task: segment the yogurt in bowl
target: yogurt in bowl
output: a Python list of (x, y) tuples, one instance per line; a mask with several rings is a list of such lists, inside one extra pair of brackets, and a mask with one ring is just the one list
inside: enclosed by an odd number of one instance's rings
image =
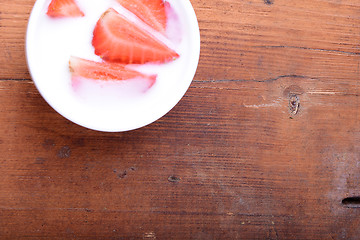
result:
[(50, 18), (46, 13), (51, 0), (37, 0), (34, 6), (29, 20), (26, 39), (26, 52), (28, 67), (33, 80), (43, 98), (60, 114), (74, 123), (90, 129), (108, 132), (119, 132), (133, 130), (147, 125), (159, 119), (172, 109), (181, 99), (189, 87), (197, 69), (200, 51), (200, 36), (198, 24), (195, 13), (189, 0), (167, 0), (171, 7), (171, 11), (168, 15), (167, 38), (160, 34), (153, 33), (158, 38), (178, 53), (180, 57), (173, 61), (161, 64), (155, 63), (149, 63), (130, 66), (139, 72), (150, 75), (157, 75), (156, 82), (149, 88), (140, 80), (101, 82), (84, 79), (79, 82), (74, 82), (69, 69), (69, 58), (74, 56), (94, 61), (101, 61), (100, 57), (95, 54), (92, 42), (94, 27), (101, 16), (107, 9), (112, 8), (136, 22), (136, 17), (126, 10), (116, 0), (77, 0), (76, 2), (86, 16), (75, 18)]

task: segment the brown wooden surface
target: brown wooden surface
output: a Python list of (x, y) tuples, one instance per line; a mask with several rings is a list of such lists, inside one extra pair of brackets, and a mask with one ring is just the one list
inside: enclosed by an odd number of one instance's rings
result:
[(258, 239), (360, 239), (360, 209), (357, 204), (343, 205), (342, 198), (360, 196), (360, 2), (356, 0), (191, 0), (198, 17), (201, 33), (201, 58), (196, 76), (186, 96), (169, 114), (147, 127), (127, 133), (101, 133), (85, 129), (66, 120), (49, 107), (39, 94), (31, 80), (27, 70), (24, 51), (24, 40), (27, 22), (34, 0), (0, 0), (0, 239)]

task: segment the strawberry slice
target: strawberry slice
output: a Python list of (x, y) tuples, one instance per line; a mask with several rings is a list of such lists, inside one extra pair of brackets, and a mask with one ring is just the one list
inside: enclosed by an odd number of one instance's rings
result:
[(163, 0), (117, 0), (122, 6), (134, 14), (140, 19), (150, 26), (154, 29), (165, 35), (166, 27), (167, 23), (167, 19), (164, 2)]
[(84, 14), (77, 5), (74, 0), (52, 0), (48, 7), (47, 15), (51, 17), (57, 18), (66, 17), (80, 17), (84, 16)]
[(111, 81), (125, 80), (136, 79), (143, 79), (149, 81), (149, 88), (155, 83), (157, 76), (155, 75), (146, 75), (141, 73), (134, 70), (129, 69), (126, 65), (118, 63), (98, 62), (93, 61), (84, 59), (77, 57), (71, 56), (69, 62), (69, 68), (73, 79), (79, 77), (96, 80)]
[(149, 62), (158, 62), (162, 63), (167, 62), (179, 57), (179, 55), (173, 50), (168, 47), (162, 42), (154, 37), (149, 33), (134, 23), (128, 20), (113, 9), (110, 8), (103, 14), (96, 24), (93, 34), (92, 44), (95, 49), (95, 54), (107, 61), (118, 62), (129, 64), (135, 63), (136, 64), (141, 64)]

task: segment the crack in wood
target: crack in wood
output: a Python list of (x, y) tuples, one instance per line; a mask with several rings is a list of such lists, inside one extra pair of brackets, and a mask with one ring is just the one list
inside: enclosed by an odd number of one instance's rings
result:
[(209, 82), (213, 83), (226, 82), (260, 82), (258, 83), (267, 82), (273, 82), (283, 78), (290, 78), (305, 79), (318, 80), (320, 79), (304, 75), (288, 74), (286, 75), (280, 75), (276, 77), (267, 79), (260, 80), (252, 79), (228, 79), (210, 80), (193, 80), (193, 82), (198, 83), (205, 83)]
[(321, 51), (326, 52), (339, 53), (351, 55), (360, 55), (360, 53), (358, 52), (353, 52), (337, 50), (326, 49), (318, 48), (313, 48), (297, 46), (278, 45), (271, 46), (268, 46), (264, 45), (266, 46), (255, 46), (253, 47), (260, 48), (281, 48), (298, 49), (314, 51)]
[(29, 82), (33, 83), (34, 82), (30, 79), (21, 78), (23, 79), (11, 79), (5, 78), (7, 79), (0, 79), (0, 81), (18, 81), (25, 82)]

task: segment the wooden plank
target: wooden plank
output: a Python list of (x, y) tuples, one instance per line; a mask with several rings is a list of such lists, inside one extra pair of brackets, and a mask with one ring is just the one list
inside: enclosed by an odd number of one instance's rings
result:
[(30, 238), (35, 239), (90, 239), (322, 239), (357, 239), (360, 234), (358, 205), (345, 205), (340, 202), (346, 197), (360, 196), (359, 181), (360, 141), (360, 50), (360, 3), (354, 0), (306, 0), (301, 2), (293, 0), (219, 1), (191, 0), (199, 20), (202, 42), (200, 63), (194, 82), (183, 100), (166, 116), (147, 127), (127, 133), (101, 133), (82, 128), (64, 119), (47, 105), (34, 86), (27, 71), (24, 50), (26, 23), (34, 0), (1, 1), (0, 9), (0, 144), (0, 239)]
[(1, 65), (0, 74), (0, 79), (29, 79), (30, 77), (27, 68), (25, 53), (25, 39), (27, 22), (33, 5), (35, 1), (33, 0), (17, 0), (9, 1), (1, 0), (0, 5), (0, 67)]
[[(280, 75), (296, 74), (300, 75), (306, 73), (311, 77), (336, 78), (347, 76), (348, 71), (352, 71), (358, 66), (360, 33), (359, 3), (353, 0), (341, 1), (306, 0), (300, 4), (293, 0), (279, 0), (270, 5), (260, 1), (234, 1), (230, 0), (214, 1), (192, 0), (199, 22), (202, 41), (201, 58), (196, 78), (201, 80), (230, 79), (261, 80), (274, 78)], [(2, 3), (0, 7), (0, 63), (2, 67), (0, 71), (0, 79), (29, 79), (24, 52), (24, 41), (27, 20), (34, 0), (17, 0), (15, 1)], [(355, 79), (355, 75), (351, 75), (350, 79)]]
[[(2, 153), (0, 173), (0, 235), (4, 238), (24, 237), (71, 238), (83, 239), (91, 236), (101, 239), (117, 238), (204, 239), (232, 238), (247, 239), (313, 239), (336, 238), (356, 239), (359, 233), (358, 209), (344, 207), (341, 203), (342, 198), (359, 194), (358, 178), (359, 174), (359, 94), (358, 88), (333, 89), (326, 83), (311, 79), (284, 77), (271, 82), (218, 82), (206, 83), (195, 81), (186, 96), (174, 110), (157, 122), (145, 128), (130, 132), (114, 134), (97, 132), (85, 129), (69, 122), (53, 111), (41, 98), (30, 81), (1, 81), (0, 148)], [(300, 106), (296, 114), (292, 113), (293, 109), (288, 96), (298, 96)]]
[[(348, 74), (345, 69), (353, 71), (359, 63), (359, 45), (360, 35), (359, 4), (355, 1), (342, 1), (340, 5), (338, 1), (304, 1), (300, 4), (296, 1), (268, 1), (274, 4), (267, 5), (262, 1), (193, 1), (199, 20), (202, 39), (202, 52), (200, 64), (197, 74), (198, 79), (229, 79), (262, 80), (271, 79), (280, 75), (300, 75), (304, 73), (311, 77), (326, 78), (337, 78)], [(216, 68), (211, 71), (207, 70), (216, 63)], [(351, 78), (353, 79), (358, 76), (359, 72)]]

